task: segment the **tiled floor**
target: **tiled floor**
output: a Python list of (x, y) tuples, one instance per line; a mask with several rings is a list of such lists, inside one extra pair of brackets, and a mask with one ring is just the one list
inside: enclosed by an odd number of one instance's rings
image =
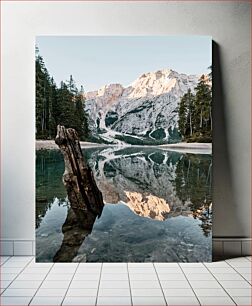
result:
[(1, 257), (1, 296), (0, 305), (122, 305), (220, 305), (251, 305), (251, 257), (242, 257), (214, 263), (133, 263), (63, 263), (52, 264), (48, 263), (35, 263), (34, 257)]

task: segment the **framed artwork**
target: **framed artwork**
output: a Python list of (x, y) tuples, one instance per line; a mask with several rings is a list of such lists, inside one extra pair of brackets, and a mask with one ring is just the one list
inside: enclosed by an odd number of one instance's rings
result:
[(207, 36), (38, 36), (36, 40), (36, 246), (36, 262), (188, 262), (211, 261), (212, 257), (212, 130), (213, 126), (212, 109), (212, 38)]

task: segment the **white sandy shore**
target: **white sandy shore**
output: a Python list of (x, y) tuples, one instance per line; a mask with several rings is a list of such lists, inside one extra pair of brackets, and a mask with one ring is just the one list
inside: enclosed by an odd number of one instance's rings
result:
[[(36, 140), (36, 150), (47, 149), (59, 149), (57, 145), (55, 144), (54, 140)], [(107, 146), (106, 144), (102, 144), (89, 142), (85, 142), (81, 141), (80, 143), (81, 147), (82, 148), (103, 147)]]
[[(211, 154), (212, 152), (212, 143), (178, 143), (174, 144), (169, 144), (154, 146), (147, 146), (132, 145), (126, 144), (125, 147), (148, 147), (155, 148), (153, 147), (159, 148), (164, 150), (175, 151), (184, 153), (201, 154)], [(55, 143), (54, 140), (36, 140), (36, 150), (47, 149), (58, 149), (58, 147)], [(115, 145), (99, 144), (99, 143), (86, 142), (80, 141), (81, 148), (91, 148), (100, 147), (117, 146)]]
[(184, 152), (196, 154), (211, 154), (212, 152), (212, 143), (188, 143), (180, 142), (182, 143), (170, 144), (160, 145), (159, 147), (163, 149), (168, 150), (180, 152)]

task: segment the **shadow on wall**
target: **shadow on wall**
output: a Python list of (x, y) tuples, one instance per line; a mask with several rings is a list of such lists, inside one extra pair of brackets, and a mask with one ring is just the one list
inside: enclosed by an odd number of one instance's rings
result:
[(236, 203), (236, 196), (234, 193), (232, 171), (228, 141), (227, 126), (226, 127), (227, 122), (226, 118), (227, 114), (225, 107), (227, 103), (224, 90), (223, 89), (223, 82), (221, 66), (221, 48), (217, 43), (213, 41), (213, 59), (212, 61), (213, 65), (212, 69), (213, 73), (213, 115), (214, 119), (213, 138), (213, 201), (214, 205), (213, 214), (213, 237), (236, 237), (235, 233), (243, 233), (244, 231), (243, 225), (241, 221), (238, 217), (239, 216)]

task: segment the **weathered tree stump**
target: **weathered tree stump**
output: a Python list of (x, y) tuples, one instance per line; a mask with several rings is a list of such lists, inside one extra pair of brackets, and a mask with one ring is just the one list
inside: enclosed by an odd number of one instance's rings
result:
[(93, 228), (86, 229), (84, 228), (79, 226), (79, 223), (75, 213), (74, 212), (72, 208), (69, 208), (67, 216), (65, 221), (62, 227), (62, 232), (64, 236), (63, 239), (62, 243), (59, 249), (54, 256), (53, 259), (54, 262), (72, 262), (78, 253), (80, 247), (84, 241), (87, 236), (91, 233), (92, 229)]
[(87, 229), (92, 229), (95, 220), (97, 216), (100, 217), (104, 205), (102, 195), (95, 182), (91, 169), (85, 161), (83, 157), (77, 133), (74, 129), (70, 128), (67, 129), (63, 126), (57, 125), (57, 135), (55, 139), (55, 142), (59, 147), (64, 157), (65, 169), (63, 176), (63, 182), (66, 188), (70, 205), (76, 216), (80, 227)]

